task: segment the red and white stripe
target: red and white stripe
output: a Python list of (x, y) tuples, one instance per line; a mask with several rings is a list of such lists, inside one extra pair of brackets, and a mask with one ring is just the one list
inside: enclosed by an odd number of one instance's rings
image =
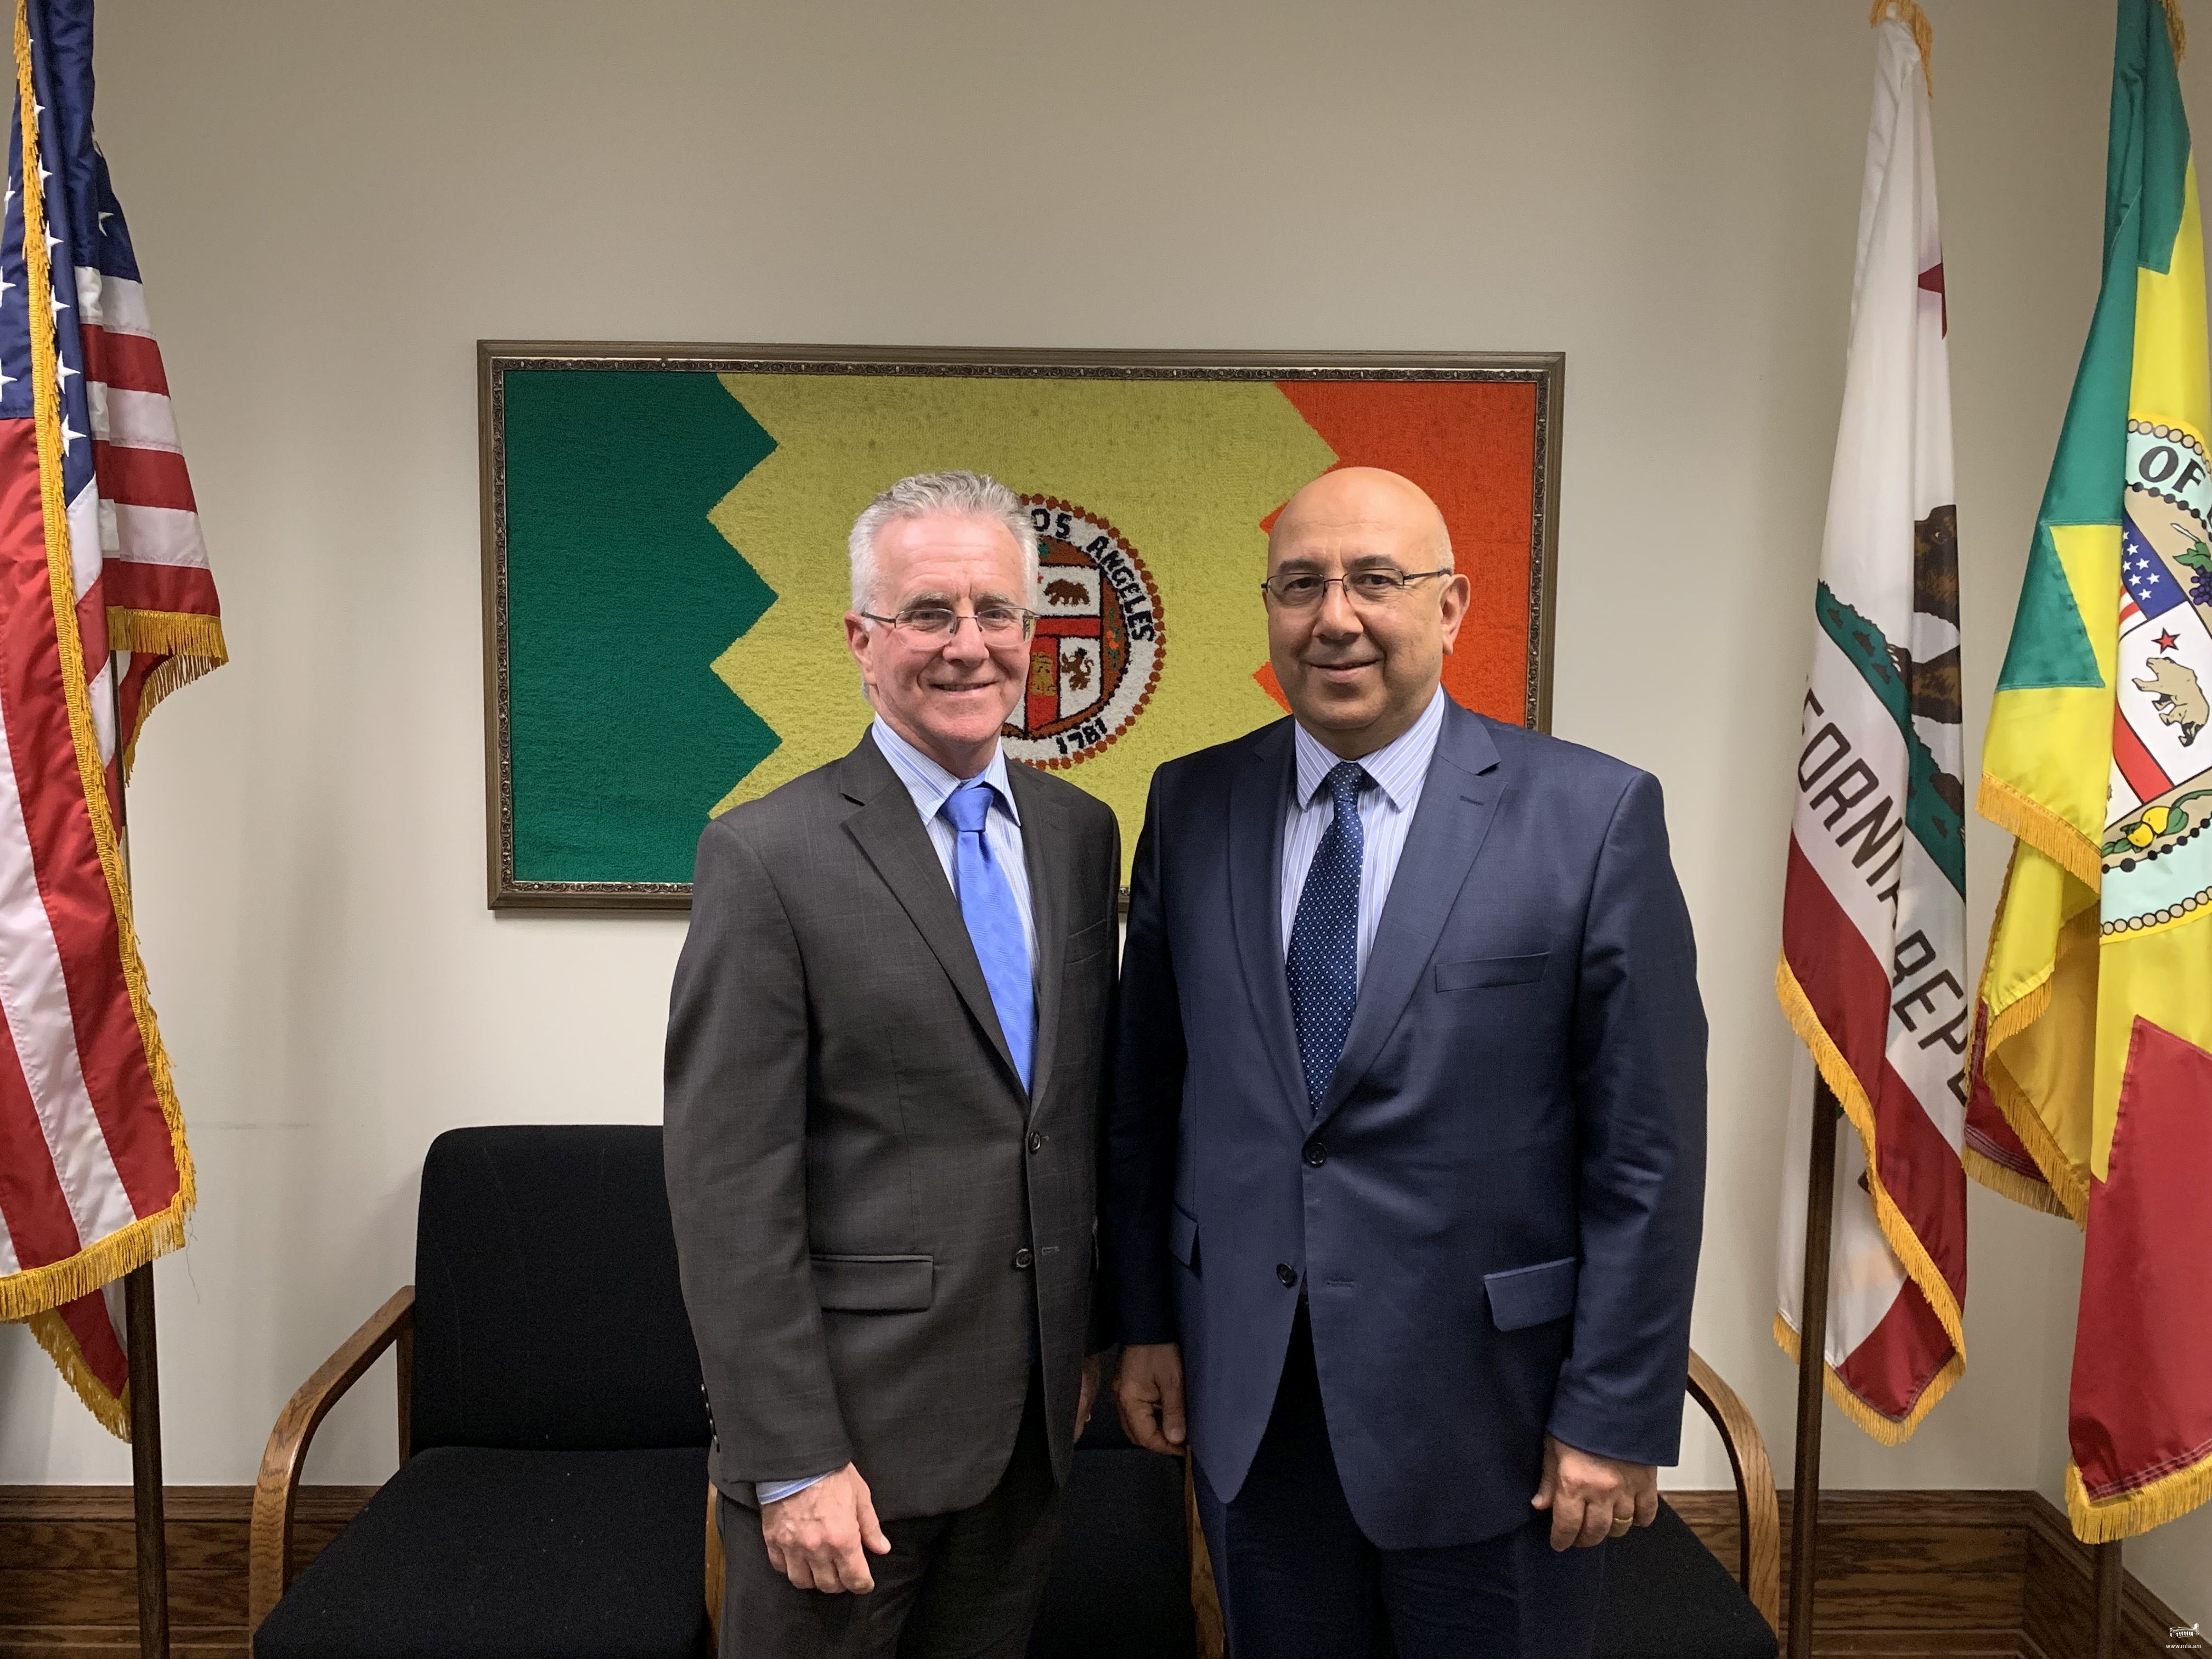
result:
[(191, 487), (175, 426), (164, 366), (140, 283), (81, 265), (75, 271), (95, 469), (95, 483), (70, 503), (70, 534), (88, 677), (92, 678), (104, 762), (112, 762), (116, 749), (115, 716), (119, 704), (125, 745), (138, 720), (144, 684), (156, 660), (119, 652), (111, 669), (118, 684), (111, 690), (105, 611), (109, 606), (149, 611), (213, 615), (219, 608)]

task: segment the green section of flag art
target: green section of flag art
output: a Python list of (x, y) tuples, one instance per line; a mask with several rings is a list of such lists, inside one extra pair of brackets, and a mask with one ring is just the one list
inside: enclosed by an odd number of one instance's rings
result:
[(527, 881), (689, 882), (696, 839), (716, 801), (777, 747), (778, 736), (712, 672), (712, 661), (759, 618), (777, 596), (706, 517), (710, 508), (776, 447), (775, 441), (711, 375), (657, 371), (516, 371), (506, 374), (507, 568), (515, 879)]

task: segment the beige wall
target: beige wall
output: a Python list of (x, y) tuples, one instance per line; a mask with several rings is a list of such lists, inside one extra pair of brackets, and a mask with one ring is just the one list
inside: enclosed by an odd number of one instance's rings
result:
[[(494, 917), (483, 910), (477, 462), (471, 343), (480, 336), (1092, 346), (1564, 349), (1569, 356), (1556, 728), (1659, 773), (1700, 939), (1713, 1030), (1711, 1181), (1696, 1337), (1789, 1457), (1793, 1372), (1770, 1340), (1781, 1101), (1792, 1049), (1769, 990), (1808, 605), (1837, 410), (1872, 51), (1861, 4), (1101, 3), (1085, 6), (630, 3), (104, 4), (100, 127), (149, 276), (237, 661), (159, 716), (132, 796), (143, 936), (202, 1172), (193, 1246), (160, 1267), (170, 1479), (241, 1483), (288, 1390), (410, 1270), (415, 1181), (427, 1140), (460, 1122), (655, 1118), (661, 1010), (683, 925), (675, 919)], [(1937, 3), (1937, 131), (1951, 295), (1971, 751), (1978, 733), (2096, 276), (2111, 15), (2100, 4)], [(1966, 1378), (1906, 1449), (1882, 1450), (1831, 1413), (1827, 1474), (1836, 1486), (2059, 1488), (2078, 1237), (1976, 1191)], [(120, 1481), (129, 1468), (18, 1330), (0, 1330), (0, 1481)], [(2212, 1512), (2130, 1547), (2138, 1571), (2186, 1616), (2212, 1615)], [(310, 1478), (372, 1481), (392, 1466), (386, 1370), (327, 1426)], [(2002, 838), (1975, 823), (1975, 938), (1995, 899)], [(1676, 1480), (1724, 1484), (1715, 1442), (1695, 1434)], [(2185, 71), (2203, 130), (2212, 131), (2211, 49)]]

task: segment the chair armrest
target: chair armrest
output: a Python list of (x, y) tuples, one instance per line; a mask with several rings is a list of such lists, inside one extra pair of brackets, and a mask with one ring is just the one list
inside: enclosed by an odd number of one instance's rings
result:
[(1769, 1457), (1761, 1432), (1738, 1395), (1693, 1350), (1689, 1356), (1687, 1391), (1715, 1424), (1728, 1450), (1735, 1478), (1740, 1519), (1739, 1581), (1749, 1599), (1770, 1626), (1779, 1632), (1780, 1542), (1778, 1498)]
[(704, 1573), (704, 1600), (714, 1636), (715, 1652), (720, 1653), (723, 1603), (726, 1584), (726, 1562), (725, 1547), (719, 1525), (719, 1492), (710, 1479), (706, 1492)]
[(1188, 1447), (1182, 1455), (1184, 1462), (1186, 1524), (1190, 1564), (1190, 1592), (1194, 1620), (1196, 1659), (1224, 1659), (1225, 1634), (1216, 1580), (1200, 1519), (1195, 1497), (1194, 1466)]
[(400, 1343), (402, 1367), (398, 1384), (402, 1459), (408, 1455), (408, 1406), (415, 1297), (413, 1285), (401, 1288), (333, 1352), (291, 1398), (276, 1419), (264, 1449), (252, 1502), (249, 1547), (249, 1637), (283, 1594), (290, 1578), (295, 1504), (307, 1451), (320, 1423), (334, 1404), (387, 1347)]

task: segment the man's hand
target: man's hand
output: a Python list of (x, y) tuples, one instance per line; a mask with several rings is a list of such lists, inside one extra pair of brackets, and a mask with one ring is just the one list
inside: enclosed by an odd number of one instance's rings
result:
[(1546, 1436), (1542, 1478), (1532, 1507), (1552, 1513), (1550, 1547), (1556, 1552), (1594, 1545), (1624, 1535), (1632, 1526), (1649, 1526), (1655, 1519), (1658, 1503), (1656, 1467), (1617, 1461), (1577, 1449)]
[(1147, 1449), (1174, 1455), (1182, 1452), (1186, 1434), (1182, 1368), (1177, 1344), (1130, 1345), (1123, 1349), (1114, 1391), (1125, 1431), (1134, 1443)]
[(1101, 1372), (1100, 1356), (1093, 1354), (1084, 1358), (1082, 1366), (1078, 1413), (1074, 1430), (1074, 1438), (1079, 1440), (1085, 1432), (1091, 1415), (1100, 1381)]
[(881, 1555), (892, 1548), (878, 1523), (867, 1486), (850, 1462), (840, 1470), (788, 1498), (761, 1506), (761, 1522), (766, 1552), (773, 1567), (785, 1574), (795, 1588), (830, 1593), (872, 1591), (875, 1584), (863, 1550)]

